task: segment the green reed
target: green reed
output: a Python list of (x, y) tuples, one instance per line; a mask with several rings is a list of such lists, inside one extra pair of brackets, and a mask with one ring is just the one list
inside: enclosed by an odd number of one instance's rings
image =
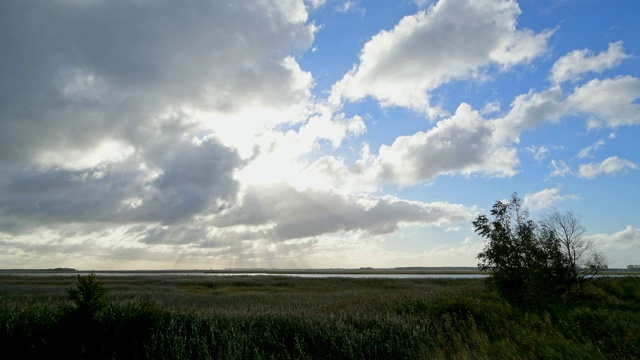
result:
[(245, 276), (211, 277), (197, 276), (101, 277), (104, 286), (109, 289), (109, 305), (90, 319), (73, 314), (63, 291), (74, 284), (74, 278), (0, 277), (0, 343), (4, 359), (34, 357), (38, 358), (93, 359), (131, 358), (148, 359), (488, 359), (640, 358), (640, 278), (606, 278), (592, 282), (592, 299), (579, 303), (551, 304), (544, 309), (525, 310), (514, 307), (487, 289), (483, 280), (471, 280), (303, 278), (271, 276)]

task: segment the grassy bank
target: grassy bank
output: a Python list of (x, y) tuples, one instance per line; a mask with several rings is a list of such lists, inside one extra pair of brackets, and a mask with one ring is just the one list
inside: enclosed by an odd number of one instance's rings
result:
[(441, 279), (400, 279), (301, 278), (270, 276), (190, 277), (178, 276), (100, 277), (109, 292), (110, 305), (92, 317), (82, 317), (72, 311), (64, 291), (77, 281), (71, 277), (36, 277), (0, 276), (0, 345), (6, 359), (34, 356), (38, 358), (57, 358), (255, 359), (372, 359), (429, 359), (502, 358), (506, 359), (567, 358), (640, 358), (640, 278), (602, 278), (593, 283), (591, 300), (576, 304), (554, 304), (543, 309), (523, 310), (513, 307), (486, 289), (483, 280)]

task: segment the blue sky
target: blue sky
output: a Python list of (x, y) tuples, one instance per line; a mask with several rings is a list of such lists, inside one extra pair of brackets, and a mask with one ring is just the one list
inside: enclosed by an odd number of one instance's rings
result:
[(537, 219), (553, 208), (579, 213), (587, 230), (585, 235), (615, 268), (638, 263), (640, 256), (639, 190), (640, 80), (640, 5), (634, 0), (518, 0), (363, 1), (313, 0), (178, 3), (171, 1), (10, 1), (0, 4), (0, 45), (4, 50), (0, 71), (0, 268), (169, 269), (248, 267), (323, 267), (474, 266), (485, 243), (472, 232), (470, 221), (516, 191)]

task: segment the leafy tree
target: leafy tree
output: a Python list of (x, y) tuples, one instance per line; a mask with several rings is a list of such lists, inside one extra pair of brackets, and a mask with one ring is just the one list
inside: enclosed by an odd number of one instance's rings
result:
[(546, 285), (548, 279), (552, 277), (551, 265), (558, 256), (557, 244), (554, 240), (551, 232), (545, 228), (540, 229), (534, 221), (530, 219), (527, 211), (523, 208), (521, 199), (514, 193), (509, 201), (497, 201), (491, 211), (492, 221), (484, 215), (479, 215), (473, 223), (475, 232), (489, 240), (485, 248), (477, 257), (480, 261), (479, 266), (481, 270), (488, 270), (492, 272), (489, 282), (499, 293), (512, 302), (523, 305), (528, 304), (535, 304), (543, 300), (549, 291)]
[(68, 297), (74, 304), (74, 311), (78, 314), (85, 316), (92, 317), (99, 311), (107, 306), (107, 296), (108, 291), (96, 277), (96, 276), (93, 272), (85, 277), (77, 276), (78, 282), (76, 286), (68, 289), (66, 291)]
[(491, 219), (484, 215), (479, 215), (473, 223), (475, 232), (488, 240), (484, 250), (478, 254), (480, 270), (492, 272), (488, 283), (504, 297), (514, 303), (525, 306), (536, 306), (558, 298), (564, 294), (576, 294), (579, 300), (582, 293), (584, 277), (592, 276), (607, 265), (603, 255), (594, 251), (591, 243), (582, 237), (585, 231), (579, 219), (571, 212), (564, 214), (554, 211), (539, 223), (531, 220), (519, 197), (514, 193), (509, 201), (496, 201), (490, 213)]

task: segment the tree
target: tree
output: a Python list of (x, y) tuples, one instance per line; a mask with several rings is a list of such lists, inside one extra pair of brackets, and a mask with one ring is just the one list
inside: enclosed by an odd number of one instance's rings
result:
[(74, 304), (74, 310), (76, 314), (88, 317), (92, 317), (100, 310), (107, 306), (107, 300), (106, 296), (108, 291), (96, 277), (96, 276), (93, 272), (85, 277), (77, 276), (78, 282), (76, 286), (66, 290), (68, 297)]
[(546, 227), (540, 228), (529, 216), (528, 212), (523, 208), (521, 199), (514, 193), (509, 201), (497, 201), (491, 211), (492, 221), (484, 215), (479, 215), (473, 223), (475, 232), (489, 241), (484, 249), (477, 257), (480, 261), (479, 266), (481, 270), (492, 272), (488, 283), (508, 300), (521, 305), (537, 303), (544, 300), (552, 289), (548, 288), (548, 280), (553, 278), (552, 266), (554, 261), (558, 259), (559, 253), (551, 232)]
[(584, 238), (583, 236), (586, 230), (579, 217), (570, 211), (562, 213), (555, 209), (544, 217), (543, 224), (550, 229), (557, 240), (563, 257), (567, 278), (565, 282), (566, 291), (570, 291), (574, 286), (579, 295), (582, 291), (583, 280), (588, 277), (593, 277), (601, 270), (606, 268), (606, 258), (595, 250), (592, 241)]
[(478, 254), (479, 268), (483, 271), (490, 271), (489, 284), (507, 299), (519, 305), (536, 306), (565, 294), (581, 296), (585, 278), (596, 274), (600, 270), (606, 267), (606, 258), (594, 250), (592, 243), (583, 237), (585, 230), (579, 218), (571, 212), (563, 214), (555, 210), (538, 223), (530, 219), (527, 210), (523, 208), (522, 201), (515, 192), (509, 201), (497, 201), (491, 211), (492, 221), (486, 215), (479, 215), (473, 223), (475, 232), (488, 240), (484, 250)]

